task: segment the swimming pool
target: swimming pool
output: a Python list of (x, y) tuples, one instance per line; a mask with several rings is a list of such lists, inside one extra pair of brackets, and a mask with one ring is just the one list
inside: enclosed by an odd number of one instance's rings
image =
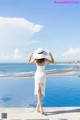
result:
[[(56, 77), (52, 77), (54, 78), (48, 78), (46, 84), (46, 94), (44, 98), (43, 96), (43, 106), (46, 107), (69, 106), (80, 106), (80, 78), (72, 78), (64, 77), (66, 78), (62, 77), (60, 78)], [(29, 78), (25, 79), (21, 78), (23, 79), (4, 79), (0, 80), (0, 107), (36, 107), (37, 98), (34, 95), (34, 82), (33, 78), (31, 79)]]
[[(55, 107), (72, 106), (80, 106), (80, 79), (79, 75), (71, 74), (65, 74), (63, 75), (54, 75), (47, 77), (46, 84), (46, 93), (44, 98), (43, 96), (43, 106), (46, 107)], [(0, 78), (0, 107), (36, 107), (37, 99), (36, 95), (35, 97), (34, 94), (34, 78), (19, 78), (13, 77), (11, 78), (7, 77), (3, 77), (5, 78)], [(13, 68), (15, 69), (9, 68), (11, 69), (15, 71), (16, 64)], [(21, 67), (19, 64), (19, 68), (16, 68), (20, 70), (20, 67), (22, 68), (22, 64)], [(23, 67), (24, 68), (23, 71), (25, 72), (26, 67)], [(60, 67), (63, 68), (62, 66), (58, 66), (60, 70)], [(71, 66), (67, 66), (66, 68), (70, 67)], [(8, 73), (7, 69), (6, 70)], [(22, 71), (18, 71), (20, 72)]]

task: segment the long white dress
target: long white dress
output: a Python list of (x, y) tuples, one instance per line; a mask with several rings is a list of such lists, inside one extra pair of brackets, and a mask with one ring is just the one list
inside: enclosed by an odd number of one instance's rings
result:
[(38, 94), (39, 86), (41, 89), (42, 95), (45, 96), (45, 89), (46, 81), (46, 77), (45, 66), (38, 66), (37, 64), (37, 69), (35, 73), (35, 87), (34, 94), (37, 95)]

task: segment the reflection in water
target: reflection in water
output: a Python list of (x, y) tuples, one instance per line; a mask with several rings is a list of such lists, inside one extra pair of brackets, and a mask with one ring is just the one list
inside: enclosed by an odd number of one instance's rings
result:
[(12, 101), (11, 100), (13, 99), (9, 96), (4, 96), (4, 97), (0, 99), (4, 102)]

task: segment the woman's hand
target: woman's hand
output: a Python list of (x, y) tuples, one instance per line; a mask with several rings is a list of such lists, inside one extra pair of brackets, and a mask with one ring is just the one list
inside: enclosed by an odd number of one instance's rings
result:
[(49, 56), (52, 56), (51, 52), (49, 52)]
[(29, 63), (34, 63), (35, 61), (36, 60), (32, 60), (32, 55), (33, 57), (34, 52), (32, 52), (29, 58)]
[(33, 51), (30, 56), (32, 57), (34, 53)]
[(51, 60), (48, 60), (47, 58), (47, 62), (50, 63), (54, 63), (54, 59), (50, 51), (49, 53), (50, 58), (51, 56)]

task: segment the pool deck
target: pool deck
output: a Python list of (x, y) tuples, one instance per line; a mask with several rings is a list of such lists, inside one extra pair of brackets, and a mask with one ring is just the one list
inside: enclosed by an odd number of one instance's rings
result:
[[(41, 115), (41, 113), (37, 113), (36, 110), (36, 108), (0, 108), (0, 120), (80, 120), (80, 107), (52, 107), (50, 108), (49, 106), (48, 108), (44, 108), (44, 115)], [(5, 114), (3, 113), (7, 113), (7, 119), (5, 118), (6, 119), (2, 119), (2, 114)]]

